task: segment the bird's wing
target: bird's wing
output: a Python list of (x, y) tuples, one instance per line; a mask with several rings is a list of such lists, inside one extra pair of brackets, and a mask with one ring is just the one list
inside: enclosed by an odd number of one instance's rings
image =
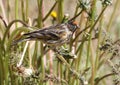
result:
[(29, 40), (37, 40), (35, 39), (46, 41), (44, 42), (49, 41), (57, 41), (66, 39), (67, 37), (68, 32), (66, 31), (64, 26), (66, 25), (63, 24), (59, 24), (61, 25), (52, 26), (38, 30), (32, 32), (26, 33), (23, 35), (21, 39), (13, 41), (13, 44), (18, 44), (16, 43), (21, 42)]
[(61, 27), (60, 25), (56, 25), (58, 26), (53, 26), (46, 28), (45, 28), (35, 31), (28, 33), (27, 33), (23, 35), (28, 37), (26, 38), (30, 37), (29, 38), (35, 39), (39, 39), (43, 40), (41, 39), (48, 40), (55, 40), (60, 39)]

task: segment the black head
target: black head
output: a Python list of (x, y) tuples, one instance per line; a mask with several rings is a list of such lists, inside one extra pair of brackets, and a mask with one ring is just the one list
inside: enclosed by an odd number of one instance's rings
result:
[(75, 21), (70, 21), (68, 22), (70, 31), (74, 32), (74, 30), (75, 32), (78, 27), (79, 29), (79, 27)]

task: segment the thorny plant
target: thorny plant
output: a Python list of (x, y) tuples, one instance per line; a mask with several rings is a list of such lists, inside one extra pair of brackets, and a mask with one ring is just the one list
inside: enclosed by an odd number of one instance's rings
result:
[(112, 55), (108, 57), (107, 61), (109, 65), (111, 68), (113, 75), (115, 74), (115, 79), (113, 80), (115, 85), (119, 85), (120, 81), (120, 76), (119, 78), (120, 74), (120, 61), (115, 64), (114, 60), (116, 59), (120, 59), (120, 39), (119, 39), (114, 42), (110, 39), (106, 39), (105, 42), (105, 43), (101, 48), (100, 46), (100, 50), (104, 50), (104, 53), (102, 54), (110, 54)]
[(112, 72), (109, 76), (114, 75), (115, 77), (114, 81), (113, 79), (115, 85), (119, 85), (120, 81), (120, 76), (119, 78), (120, 74), (120, 61), (116, 63), (118, 64), (115, 64), (114, 60), (118, 58), (119, 60), (120, 56), (120, 39), (119, 39), (115, 41), (112, 40), (110, 36), (111, 35), (109, 35), (104, 31), (103, 33), (105, 37), (104, 40), (104, 45), (103, 42), (101, 47), (100, 45), (100, 50), (103, 51), (102, 56), (100, 58), (101, 61), (102, 57), (103, 57), (110, 54), (110, 56), (106, 58), (106, 61), (111, 68)]

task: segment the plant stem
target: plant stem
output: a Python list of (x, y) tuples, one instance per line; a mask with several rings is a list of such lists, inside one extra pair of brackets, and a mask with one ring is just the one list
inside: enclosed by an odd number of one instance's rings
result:
[[(91, 39), (92, 33), (91, 33), (93, 29), (95, 24), (94, 23), (95, 18), (96, 6), (96, 0), (94, 0), (92, 1), (92, 5), (91, 12), (92, 10), (91, 14), (92, 13), (91, 17), (92, 15), (91, 20), (92, 18), (91, 23), (91, 28), (89, 32), (90, 36), (89, 35), (88, 48), (88, 52), (87, 50), (88, 54), (87, 52), (89, 58), (90, 54), (89, 56), (90, 48), (90, 47), (92, 47), (91, 44), (92, 44)], [(95, 75), (96, 74), (95, 71), (94, 58), (92, 50), (91, 53), (92, 54), (90, 58), (92, 68), (91, 77), (91, 83), (90, 81), (91, 85), (94, 85), (94, 81)], [(92, 49), (94, 48), (91, 48), (91, 50)], [(96, 22), (97, 22), (97, 21), (96, 20)], [(88, 62), (88, 61), (87, 60), (87, 62)]]
[[(103, 16), (102, 14), (100, 21), (99, 29), (96, 31), (100, 32), (97, 34), (98, 38), (97, 47), (96, 54), (95, 65), (95, 69), (97, 72), (99, 64), (100, 59), (99, 61), (100, 50), (99, 49), (101, 37), (101, 32), (103, 24)], [(102, 8), (102, 10), (103, 10), (103, 9)]]
[[(15, 0), (15, 19), (18, 19), (18, 7), (19, 9), (18, 4), (18, 0)], [(17, 29), (18, 26), (16, 22), (15, 26)]]
[(95, 85), (98, 85), (100, 81), (106, 78), (117, 74), (115, 73), (110, 73), (108, 74), (107, 74), (98, 79), (95, 83)]
[(24, 5), (24, 0), (21, 0), (21, 7), (22, 13), (21, 11), (22, 14), (22, 18), (24, 22), (25, 20), (25, 16)]
[(118, 7), (119, 5), (119, 0), (116, 0), (115, 7), (114, 8), (111, 16), (109, 22), (107, 26), (107, 31), (109, 31), (111, 26), (112, 26), (112, 24), (114, 17), (116, 17), (116, 15), (115, 15)]
[[(42, 28), (43, 24), (42, 22), (43, 14), (43, 0), (37, 0), (38, 6), (38, 19), (37, 24), (39, 28)], [(42, 79), (46, 78), (45, 77), (45, 73), (44, 62), (44, 49), (42, 41), (41, 44), (37, 46), (40, 46), (41, 54), (41, 55), (38, 60), (38, 65), (40, 61), (41, 63), (40, 62), (41, 65), (42, 75)], [(44, 84), (42, 83), (41, 83), (42, 85)], [(39, 68), (39, 65), (38, 66)]]
[(27, 21), (29, 12), (29, 2), (28, 4), (29, 0), (26, 0), (26, 12), (25, 21)]
[(63, 18), (63, 4), (64, 0), (58, 0), (58, 14), (57, 12), (58, 16), (58, 22), (61, 23)]

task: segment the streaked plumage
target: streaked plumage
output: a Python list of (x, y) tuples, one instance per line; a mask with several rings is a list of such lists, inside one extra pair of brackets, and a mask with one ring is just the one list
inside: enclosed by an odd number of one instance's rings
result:
[(49, 46), (57, 46), (61, 45), (65, 43), (68, 43), (70, 40), (73, 34), (78, 27), (74, 22), (66, 22), (68, 23), (59, 24), (55, 26), (53, 26), (47, 27), (42, 29), (27, 33), (22, 36), (25, 37), (15, 41), (14, 44), (18, 43), (19, 42), (30, 40), (39, 40), (48, 45)]

